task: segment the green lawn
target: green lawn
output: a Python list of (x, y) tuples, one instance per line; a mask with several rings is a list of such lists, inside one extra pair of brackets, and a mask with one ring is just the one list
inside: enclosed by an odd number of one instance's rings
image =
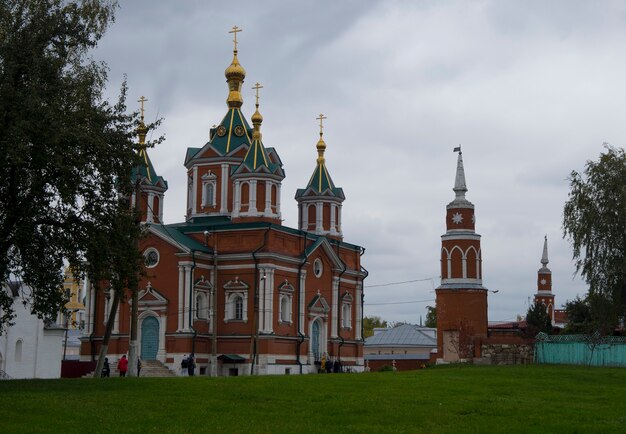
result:
[(358, 432), (377, 433), (381, 432), (548, 433), (626, 432), (626, 369), (561, 366), (446, 366), (408, 372), (261, 377), (210, 378), (206, 377), (164, 378), (131, 378), (0, 381), (0, 433), (48, 432), (238, 432), (245, 433)]

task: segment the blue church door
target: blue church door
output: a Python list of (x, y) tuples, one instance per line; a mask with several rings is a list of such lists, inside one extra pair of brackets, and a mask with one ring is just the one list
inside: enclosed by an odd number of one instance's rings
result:
[(148, 317), (143, 320), (141, 327), (141, 358), (145, 360), (155, 360), (157, 355), (159, 340), (159, 323), (156, 317)]

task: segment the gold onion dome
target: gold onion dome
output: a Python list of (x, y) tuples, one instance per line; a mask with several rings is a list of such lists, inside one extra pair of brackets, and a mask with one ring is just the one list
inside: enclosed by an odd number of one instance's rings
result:
[(326, 144), (320, 134), (320, 138), (316, 145), (318, 153), (318, 160), (317, 158), (318, 163), (324, 163), (325, 159), (324, 158), (324, 153), (326, 148)]
[(228, 81), (235, 80), (239, 80), (243, 82), (246, 74), (245, 69), (241, 65), (238, 60), (237, 56), (237, 52), (235, 49), (234, 54), (233, 61), (225, 71), (225, 75)]
[(318, 152), (318, 158), (317, 160), (318, 164), (324, 164), (325, 160), (324, 157), (324, 153), (326, 148), (326, 144), (323, 139), (323, 120), (327, 118), (322, 114), (321, 113), (317, 119), (320, 121), (319, 128), (320, 126), (320, 130), (319, 132), (320, 138), (317, 143), (316, 147)]
[(257, 104), (257, 109), (251, 118), (253, 124), (255, 125), (258, 124), (256, 123), (261, 124), (263, 120), (263, 117), (258, 110), (258, 106)]

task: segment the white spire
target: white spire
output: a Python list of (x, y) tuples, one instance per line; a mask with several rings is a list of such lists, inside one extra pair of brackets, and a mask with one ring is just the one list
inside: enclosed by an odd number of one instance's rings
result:
[(465, 194), (467, 191), (462, 157), (462, 153), (459, 147), (454, 149), (458, 151), (458, 156), (456, 173), (455, 184), (453, 190), (456, 194), (456, 200), (465, 200)]
[(544, 268), (546, 267), (549, 262), (548, 257), (547, 237), (547, 234), (544, 238), (544, 242), (543, 251), (541, 262)]

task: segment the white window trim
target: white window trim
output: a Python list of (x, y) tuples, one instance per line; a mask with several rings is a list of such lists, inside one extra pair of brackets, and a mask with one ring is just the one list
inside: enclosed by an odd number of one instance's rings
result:
[[(247, 291), (234, 290), (226, 292), (226, 298), (224, 320), (225, 323), (232, 322), (240, 322), (247, 323), (248, 319), (248, 296)], [(242, 319), (235, 319), (236, 310), (235, 312), (235, 299), (241, 296), (243, 305), (242, 306)]]
[[(216, 175), (210, 171), (202, 176), (202, 200), (201, 207), (216, 207), (216, 195), (217, 185), (216, 181), (217, 179)], [(207, 189), (209, 185), (212, 186), (212, 192), (210, 200), (207, 203)]]

